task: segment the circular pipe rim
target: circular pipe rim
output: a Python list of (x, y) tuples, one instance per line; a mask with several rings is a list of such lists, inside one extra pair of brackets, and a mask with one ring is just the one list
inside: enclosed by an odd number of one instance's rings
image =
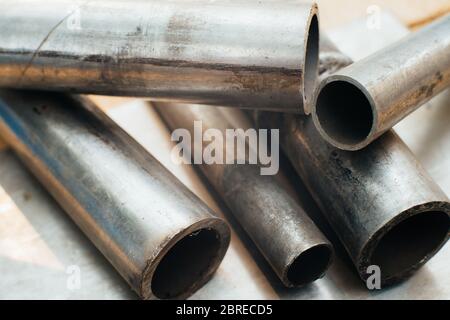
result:
[[(333, 246), (329, 243), (319, 243), (304, 250), (297, 255), (292, 258), (285, 268), (283, 273), (282, 280), (286, 287), (301, 287), (309, 284), (324, 276), (331, 265), (334, 259), (334, 250)], [(297, 261), (306, 255), (311, 253), (313, 249), (315, 252), (317, 249), (321, 250), (325, 249), (327, 254), (326, 261), (321, 267), (320, 270), (315, 270), (312, 276), (308, 277), (306, 281), (299, 282), (293, 281), (289, 274), (292, 270), (292, 268)]]
[(213, 230), (218, 238), (218, 249), (211, 260), (208, 267), (188, 288), (178, 295), (171, 297), (168, 299), (177, 300), (186, 299), (208, 282), (220, 265), (229, 247), (231, 234), (228, 224), (222, 219), (213, 217), (204, 219), (197, 222), (182, 230), (178, 233), (167, 239), (166, 242), (160, 245), (160, 250), (154, 257), (150, 257), (147, 261), (147, 265), (142, 274), (140, 288), (140, 292), (143, 299), (163, 299), (154, 294), (152, 286), (153, 284), (153, 277), (160, 263), (164, 258), (174, 247), (177, 243), (193, 234), (203, 230)]
[(375, 251), (383, 238), (393, 229), (410, 218), (412, 218), (422, 214), (433, 213), (442, 213), (447, 215), (449, 228), (447, 232), (447, 236), (444, 236), (438, 244), (421, 259), (415, 263), (388, 277), (383, 277), (383, 272), (381, 269), (381, 286), (388, 286), (400, 282), (410, 276), (434, 256), (445, 244), (449, 238), (450, 224), (450, 203), (446, 201), (433, 201), (418, 205), (417, 205), (403, 211), (399, 214), (382, 225), (366, 242), (357, 260), (357, 266), (358, 272), (363, 280), (367, 279), (369, 275), (367, 275), (366, 270), (372, 263), (372, 258)]
[[(319, 61), (319, 42), (320, 38), (319, 17), (319, 12), (317, 4), (313, 2), (304, 33), (304, 42), (303, 46), (304, 50), (303, 55), (303, 69), (301, 73), (301, 82), (302, 112), (308, 116), (311, 112), (311, 106), (314, 96), (314, 90), (317, 82)], [(312, 63), (312, 67), (308, 66)], [(311, 46), (313, 47), (311, 51)]]
[[(318, 87), (316, 88), (313, 100), (312, 109), (312, 117), (314, 125), (323, 139), (336, 148), (347, 151), (355, 151), (360, 150), (369, 145), (376, 137), (378, 118), (378, 114), (376, 110), (376, 105), (370, 94), (362, 84), (353, 78), (339, 74), (328, 76), (328, 77), (321, 81)], [(350, 85), (357, 89), (366, 99), (371, 109), (372, 123), (368, 132), (363, 139), (361, 139), (356, 143), (344, 143), (331, 136), (328, 131), (324, 128), (320, 119), (319, 119), (317, 107), (319, 98), (325, 87), (332, 83), (336, 83), (337, 82), (342, 82)]]

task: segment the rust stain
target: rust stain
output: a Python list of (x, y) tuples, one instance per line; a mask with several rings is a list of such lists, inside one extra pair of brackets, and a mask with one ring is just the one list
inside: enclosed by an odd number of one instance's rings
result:
[(291, 75), (287, 76), (282, 73), (276, 73), (268, 74), (256, 72), (236, 71), (232, 71), (232, 76), (226, 82), (233, 84), (238, 84), (240, 88), (252, 92), (256, 93), (265, 91), (269, 88), (273, 88), (273, 90), (300, 89), (301, 75), (301, 70), (295, 75)]
[[(39, 51), (39, 57), (48, 58), (54, 58), (80, 61), (85, 62), (105, 64), (112, 66), (120, 64), (123, 65), (129, 65), (142, 64), (150, 66), (160, 67), (189, 68), (211, 70), (220, 71), (243, 72), (255, 72), (265, 74), (279, 73), (285, 76), (301, 76), (301, 70), (279, 67), (244, 65), (220, 63), (206, 63), (202, 62), (172, 59), (161, 59), (145, 57), (124, 56), (126, 49), (122, 48), (118, 56), (119, 58), (106, 55), (97, 54), (80, 57), (80, 56), (63, 52), (49, 51)], [(1, 48), (0, 49), (0, 54), (9, 55), (27, 55), (33, 52), (31, 51), (22, 50), (18, 51), (13, 51)]]
[(443, 76), (441, 72), (437, 72), (433, 77), (432, 81), (428, 84), (421, 86), (415, 95), (414, 99), (427, 99), (433, 96), (434, 96), (436, 87), (440, 87), (439, 86), (443, 81)]
[(175, 14), (175, 15), (171, 17), (167, 27), (166, 35), (165, 39), (169, 46), (169, 52), (175, 56), (179, 56), (184, 50), (185, 45), (191, 43), (191, 31), (197, 29), (197, 27), (192, 17), (180, 15)]
[(32, 194), (29, 192), (27, 191), (23, 193), (23, 199), (26, 201), (28, 201), (32, 199)]

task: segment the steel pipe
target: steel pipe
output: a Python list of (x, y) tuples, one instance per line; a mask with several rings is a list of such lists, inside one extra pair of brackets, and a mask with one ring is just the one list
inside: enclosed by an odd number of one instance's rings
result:
[(341, 149), (348, 150), (357, 150), (363, 148), (431, 98), (450, 85), (450, 14), (384, 49), (335, 73), (320, 83), (318, 93), (313, 104), (313, 120), (318, 130), (326, 141)]
[(381, 285), (385, 286), (406, 278), (427, 261), (443, 246), (448, 239), (450, 223), (450, 204), (447, 197), (419, 164), (409, 149), (394, 132), (388, 131), (385, 135), (363, 150), (356, 152), (343, 151), (333, 147), (321, 139), (310, 119), (297, 118), (285, 121), (287, 134), (282, 136), (285, 151), (349, 253), (362, 279), (366, 280), (371, 274), (367, 268), (371, 265), (378, 265), (381, 271)]
[[(253, 241), (286, 287), (298, 287), (311, 282), (323, 276), (330, 264), (333, 252), (332, 246), (310, 219), (291, 194), (287, 181), (280, 172), (276, 175), (261, 175), (259, 165), (255, 164), (199, 164), (202, 172), (232, 211), (233, 215)], [(219, 130), (225, 138), (226, 129), (241, 129), (245, 131), (251, 128), (251, 122), (241, 110), (197, 105), (184, 105), (176, 103), (153, 103), (171, 131), (182, 127), (190, 132), (192, 139), (192, 145), (196, 144), (200, 151), (205, 147), (200, 139), (194, 139), (194, 121), (201, 121), (204, 132), (211, 129)], [(230, 153), (235, 154), (235, 150), (227, 150), (224, 145), (222, 154)]]
[(2, 0), (0, 7), (0, 86), (7, 87), (68, 91), (72, 92), (147, 97), (155, 99), (288, 112), (307, 112), (301, 106), (310, 105), (317, 75), (318, 47), (318, 10), (315, 4), (289, 0), (281, 2), (261, 1), (255, 2), (218, 0), (104, 0), (94, 1), (72, 0)]
[(0, 133), (29, 168), (81, 229), (141, 298), (179, 299), (187, 297), (207, 282), (219, 265), (229, 244), (230, 230), (224, 221), (214, 216), (210, 209), (205, 205), (155, 159), (102, 112), (86, 100), (56, 93), (23, 92), (2, 90), (0, 94)]
[[(269, 128), (279, 128), (283, 149), (349, 254), (361, 278), (366, 281), (371, 274), (368, 270), (368, 266), (375, 265), (380, 267), (381, 274), (380, 285), (385, 286), (401, 281), (411, 275), (431, 258), (448, 241), (450, 226), (450, 203), (447, 197), (418, 162), (410, 150), (391, 129), (372, 144), (362, 150), (352, 152), (341, 150), (331, 145), (321, 138), (310, 118), (289, 116), (266, 112), (256, 112), (258, 126)], [(324, 67), (322, 76), (326, 76), (326, 71), (350, 60), (334, 48), (335, 54), (325, 56), (334, 58), (321, 61)]]

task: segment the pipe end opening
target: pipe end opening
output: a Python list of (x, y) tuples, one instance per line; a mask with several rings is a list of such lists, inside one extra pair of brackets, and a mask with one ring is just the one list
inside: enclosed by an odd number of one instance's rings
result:
[(159, 263), (152, 277), (151, 288), (154, 295), (160, 299), (176, 299), (194, 291), (205, 282), (218, 265), (222, 257), (220, 255), (222, 245), (219, 232), (213, 229), (201, 229), (191, 233), (180, 240), (167, 252)]
[(320, 278), (324, 274), (331, 262), (332, 256), (332, 249), (327, 245), (324, 244), (315, 246), (300, 254), (291, 264), (287, 272), (287, 280), (294, 286), (302, 286)]
[(428, 211), (419, 213), (401, 221), (387, 231), (378, 242), (373, 250), (369, 264), (376, 265), (380, 268), (381, 274), (382, 282), (388, 282), (392, 279), (396, 279), (400, 280), (411, 271), (416, 269), (426, 262), (447, 240), (450, 227), (450, 218), (446, 212), (438, 211)]
[(353, 150), (358, 145), (364, 144), (368, 138), (374, 125), (374, 113), (371, 102), (362, 90), (355, 85), (347, 81), (341, 80), (336, 81), (332, 81), (324, 85), (317, 97), (315, 108), (315, 116), (316, 124), (321, 131), (323, 131), (333, 145), (339, 148)]
[(311, 109), (309, 106), (311, 105), (316, 84), (318, 74), (319, 54), (319, 23), (317, 14), (314, 13), (311, 18), (308, 31), (305, 52), (304, 70), (303, 85), (303, 102), (305, 111), (305, 113), (309, 114)]

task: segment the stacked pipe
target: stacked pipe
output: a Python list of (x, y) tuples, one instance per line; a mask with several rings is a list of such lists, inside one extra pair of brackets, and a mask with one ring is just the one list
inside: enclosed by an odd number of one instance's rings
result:
[(315, 85), (318, 48), (318, 31), (317, 6), (299, 1), (268, 1), (252, 2), (246, 1), (170, 0), (103, 0), (99, 1), (67, 0), (38, 0), (31, 6), (29, 1), (5, 0), (0, 3), (0, 85), (10, 87), (146, 97), (195, 103), (309, 113), (301, 107), (310, 103)]
[[(366, 281), (370, 265), (380, 266), (382, 286), (404, 280), (432, 257), (448, 241), (450, 224), (450, 200), (424, 170), (407, 147), (390, 128), (418, 107), (450, 84), (450, 15), (371, 56), (353, 64), (323, 36), (319, 60), (319, 28), (317, 5), (300, 1), (261, 1), (153, 0), (45, 1), (3, 0), (0, 5), (0, 87), (54, 91), (48, 92), (0, 90), (0, 132), (26, 164), (141, 298), (186, 298), (202, 286), (213, 274), (225, 254), (230, 238), (228, 225), (220, 219), (149, 154), (86, 99), (58, 92), (103, 94), (142, 97), (154, 100), (159, 112), (171, 129), (184, 128), (192, 130), (194, 120), (202, 120), (208, 128), (251, 128), (240, 108), (254, 110), (257, 127), (280, 129), (282, 147), (348, 252), (361, 278)], [(201, 170), (231, 210), (282, 281), (288, 287), (302, 285), (320, 278), (330, 264), (332, 247), (295, 200), (281, 173), (276, 176), (260, 176), (257, 166), (246, 164), (200, 165)], [(226, 111), (216, 106), (234, 107)]]
[(365, 147), (391, 128), (397, 123), (444, 89), (450, 86), (450, 13), (420, 30), (368, 57), (352, 64), (325, 78), (319, 86), (312, 112), (315, 125), (323, 138), (334, 146), (344, 150), (358, 150)]
[[(259, 166), (248, 164), (203, 164), (199, 167), (213, 186), (231, 209), (235, 217), (255, 243), (286, 287), (302, 286), (323, 276), (331, 261), (332, 253), (332, 246), (310, 219), (291, 194), (289, 184), (281, 172), (275, 175), (261, 175)], [(204, 130), (216, 129), (225, 135), (226, 129), (238, 128), (247, 131), (252, 125), (243, 112), (239, 110), (225, 110), (208, 106), (194, 105), (187, 105), (160, 102), (153, 104), (171, 129), (186, 128), (194, 138), (194, 121), (201, 121)], [(229, 154), (228, 160), (234, 158), (239, 153), (234, 150), (227, 150), (225, 144), (221, 154)], [(199, 143), (194, 148), (203, 149), (202, 141), (193, 139), (188, 144)], [(253, 148), (246, 143), (245, 149)]]
[(0, 94), (0, 133), (29, 168), (81, 229), (116, 269), (138, 295), (145, 299), (156, 298), (165, 299), (186, 298), (197, 290), (210, 278), (224, 256), (229, 243), (230, 232), (226, 223), (213, 215), (212, 211), (173, 176), (156, 160), (89, 101), (62, 94), (4, 90)]
[[(393, 131), (389, 131), (368, 147), (359, 151), (344, 151), (330, 145), (320, 137), (310, 118), (290, 116), (266, 112), (255, 112), (257, 126), (280, 130), (281, 142), (283, 149), (347, 251), (362, 279), (367, 280), (373, 271), (369, 266), (379, 266), (381, 273), (380, 285), (385, 287), (405, 279), (431, 258), (448, 240), (450, 225), (450, 204), (449, 199), (418, 162), (410, 150)], [(350, 63), (349, 58), (338, 51), (328, 38), (323, 37), (322, 41), (326, 50), (321, 53), (322, 70), (321, 79), (329, 76), (328, 70), (335, 70), (336, 66), (342, 67)]]

